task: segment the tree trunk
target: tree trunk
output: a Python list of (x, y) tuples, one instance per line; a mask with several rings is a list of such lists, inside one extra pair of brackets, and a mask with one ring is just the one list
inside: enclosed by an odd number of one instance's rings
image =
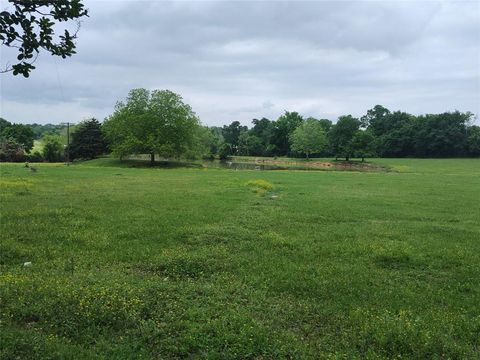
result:
[(153, 166), (154, 166), (155, 160), (155, 155), (153, 151), (151, 154), (150, 152), (150, 165)]
[(348, 162), (350, 158), (350, 156), (348, 155), (346, 155), (346, 161)]
[(362, 162), (364, 162), (364, 156), (362, 156)]
[(306, 158), (308, 162), (309, 159), (309, 155), (310, 154), (306, 153)]

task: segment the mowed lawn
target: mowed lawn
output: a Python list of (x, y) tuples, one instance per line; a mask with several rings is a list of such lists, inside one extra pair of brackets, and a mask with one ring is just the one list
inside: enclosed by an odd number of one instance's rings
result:
[(18, 164), (1, 164), (0, 191), (1, 210), (0, 349), (1, 359), (82, 358), (126, 359), (143, 358), (279, 359), (283, 358), (374, 359), (480, 359), (480, 159), (418, 160), (373, 160), (393, 167), (391, 172), (279, 171), (247, 171), (187, 169), (131, 168), (117, 166), (114, 161), (103, 159), (67, 167), (61, 164), (39, 164), (35, 173)]

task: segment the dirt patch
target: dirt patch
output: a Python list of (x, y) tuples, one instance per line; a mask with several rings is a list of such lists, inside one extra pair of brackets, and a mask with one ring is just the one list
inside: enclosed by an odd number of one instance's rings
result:
[(383, 166), (366, 162), (352, 161), (334, 161), (330, 162), (308, 161), (290, 161), (275, 159), (258, 159), (249, 163), (259, 166), (272, 166), (286, 169), (299, 170), (306, 169), (329, 170), (352, 171), (367, 171), (371, 172), (386, 171), (389, 169)]
[(351, 162), (337, 161), (339, 162), (335, 162), (331, 163), (333, 166), (335, 170), (359, 171), (370, 171), (374, 172), (383, 171), (388, 171), (387, 167), (381, 165), (364, 162)]

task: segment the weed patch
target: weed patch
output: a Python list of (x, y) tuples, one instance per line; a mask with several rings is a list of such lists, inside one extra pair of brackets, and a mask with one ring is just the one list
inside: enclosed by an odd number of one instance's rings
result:
[(196, 279), (209, 277), (223, 270), (222, 266), (219, 262), (212, 258), (198, 257), (186, 255), (167, 259), (166, 259), (156, 264), (138, 264), (134, 266), (134, 270), (142, 274), (158, 276), (162, 278), (161, 280), (176, 279)]
[(275, 189), (274, 185), (268, 181), (262, 179), (259, 179), (255, 180), (250, 180), (245, 184), (249, 187), (255, 192), (261, 194), (265, 194), (263, 193), (269, 192)]

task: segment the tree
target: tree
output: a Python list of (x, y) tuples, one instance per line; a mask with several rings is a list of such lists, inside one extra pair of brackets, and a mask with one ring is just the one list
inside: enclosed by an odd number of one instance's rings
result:
[(473, 116), (471, 112), (462, 113), (457, 111), (453, 112), (447, 112), (440, 114), (429, 114), (416, 117), (415, 121), (417, 125), (413, 134), (414, 144), (414, 153), (411, 155), (422, 156), (431, 156), (435, 157), (440, 156), (444, 157), (449, 156), (464, 156), (467, 152), (467, 137), (467, 127)]
[(254, 119), (253, 118), (252, 123), (254, 125), (250, 131), (251, 135), (256, 136), (260, 141), (262, 149), (257, 155), (270, 156), (274, 155), (276, 150), (276, 146), (271, 142), (273, 142), (275, 127), (275, 122), (272, 121), (266, 118)]
[(386, 132), (385, 119), (390, 113), (391, 111), (381, 105), (375, 105), (372, 109), (368, 110), (366, 115), (362, 116), (360, 120), (362, 128), (368, 128), (372, 131), (374, 135), (380, 135)]
[(364, 161), (365, 157), (371, 157), (375, 155), (375, 138), (371, 132), (367, 130), (357, 130), (354, 134), (350, 144), (351, 149), (350, 151), (355, 155), (353, 156), (359, 157)]
[(22, 145), (12, 138), (6, 138), (2, 137), (0, 140), (0, 161), (13, 162), (20, 162), (24, 160), (25, 156), (25, 152)]
[(336, 157), (341, 156), (346, 158), (347, 162), (353, 154), (353, 149), (351, 145), (351, 142), (355, 134), (359, 128), (361, 123), (358, 119), (353, 117), (350, 114), (345, 116), (340, 116), (336, 124), (332, 126), (331, 130), (329, 133), (329, 139), (332, 150)]
[(81, 23), (77, 21), (77, 29), (72, 34), (66, 29), (54, 40), (56, 23), (65, 22), (71, 20), (76, 20), (88, 15), (88, 11), (84, 7), (81, 0), (8, 0), (14, 7), (9, 11), (5, 10), (0, 13), (0, 39), (4, 46), (18, 49), (17, 63), (0, 71), (3, 72), (13, 71), (13, 75), (21, 74), (25, 77), (29, 77), (30, 72), (35, 68), (34, 63), (41, 48), (53, 55), (65, 58), (75, 54), (75, 41)]
[(72, 134), (72, 138), (69, 151), (71, 160), (80, 158), (87, 159), (92, 159), (106, 152), (107, 148), (106, 141), (102, 132), (101, 124), (95, 118), (84, 121), (77, 126), (75, 131)]
[(249, 131), (248, 132), (244, 132), (240, 135), (239, 140), (238, 151), (240, 155), (255, 156), (259, 156), (263, 155), (264, 149), (265, 149), (260, 138)]
[(184, 155), (187, 159), (195, 159), (202, 158), (208, 160), (213, 160), (217, 151), (219, 145), (220, 147), (219, 138), (216, 137), (216, 133), (212, 129), (205, 126), (198, 126), (195, 131), (194, 138), (192, 144), (189, 148)]
[(285, 113), (279, 117), (275, 123), (274, 136), (272, 141), (276, 146), (280, 155), (288, 155), (290, 152), (290, 137), (293, 132), (304, 120), (302, 116), (296, 112), (291, 112), (285, 111)]
[(11, 123), (3, 118), (0, 117), (0, 136), (3, 132), (3, 130), (12, 125)]
[(51, 135), (46, 135), (43, 139), (43, 156), (46, 161), (51, 162), (60, 162), (63, 158), (63, 146), (61, 140), (59, 136)]
[(317, 119), (309, 118), (295, 129), (290, 137), (292, 150), (299, 153), (305, 154), (307, 159), (309, 158), (309, 155), (321, 152), (327, 143), (326, 137), (322, 125)]
[(29, 153), (33, 146), (34, 136), (33, 132), (29, 126), (21, 124), (13, 124), (2, 118), (0, 118), (0, 160), (16, 162), (21, 161), (25, 158), (25, 153)]
[(34, 141), (35, 136), (32, 130), (28, 125), (20, 124), (10, 124), (2, 123), (1, 126), (3, 128), (0, 134), (2, 137), (7, 138), (13, 139), (22, 146), (25, 152), (29, 153), (33, 147)]
[(208, 128), (209, 131), (211, 135), (209, 137), (209, 150), (211, 157), (214, 156), (219, 153), (219, 150), (221, 146), (224, 142), (224, 138), (222, 134), (222, 128), (220, 127), (213, 126)]
[(230, 125), (226, 126), (227, 125), (223, 126), (222, 130), (222, 134), (225, 142), (229, 144), (232, 149), (233, 152), (236, 152), (238, 150), (239, 140), (240, 135), (244, 132), (248, 131), (248, 130), (247, 126), (242, 126), (239, 121), (233, 121)]
[(411, 156), (415, 154), (415, 133), (419, 131), (417, 118), (405, 112), (395, 111), (396, 112), (386, 114), (377, 124), (376, 127), (369, 126), (368, 129), (372, 134), (376, 136), (377, 141), (377, 153), (382, 156), (387, 157), (398, 157)]
[(35, 139), (41, 139), (45, 134), (49, 134), (60, 135), (63, 129), (67, 130), (66, 129), (67, 125), (55, 124), (42, 124), (32, 123), (34, 124), (29, 124), (30, 129), (31, 128), (35, 135)]
[(141, 154), (146, 153), (150, 154), (150, 161), (153, 166), (156, 153), (167, 157), (178, 157), (186, 153), (194, 144), (197, 128), (201, 124), (189, 105), (185, 104), (180, 95), (168, 90), (159, 90), (149, 91), (145, 89), (133, 89), (129, 93), (125, 103), (117, 103), (114, 113), (107, 118), (103, 126), (106, 136), (114, 153), (121, 157), (132, 154)]
[(320, 119), (318, 120), (324, 131), (327, 134), (330, 130), (332, 126), (332, 121), (331, 121), (327, 119)]
[(232, 154), (233, 151), (230, 144), (226, 143), (223, 143), (220, 147), (218, 151), (219, 159), (223, 161), (229, 159)]
[(467, 148), (470, 156), (480, 156), (480, 126), (472, 125), (474, 126), (469, 127), (468, 132)]

